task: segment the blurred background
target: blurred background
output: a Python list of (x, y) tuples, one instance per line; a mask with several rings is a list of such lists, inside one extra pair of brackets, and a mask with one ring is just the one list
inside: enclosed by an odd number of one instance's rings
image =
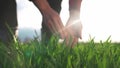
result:
[[(100, 40), (105, 41), (110, 35), (111, 37), (112, 42), (120, 42), (120, 38), (119, 37), (120, 33), (119, 28), (120, 30), (120, 7), (119, 9), (120, 4), (120, 0), (83, 0), (81, 8), (81, 15), (80, 13), (82, 23), (83, 25), (83, 34), (82, 32), (83, 39), (79, 41), (87, 42), (90, 38), (94, 38), (95, 42), (99, 42)], [(35, 7), (33, 3), (27, 0), (16, 0), (17, 2), (18, 19), (19, 29), (19, 37), (23, 42), (26, 39), (34, 39), (32, 38), (36, 37), (35, 30), (39, 36), (40, 34), (41, 36), (40, 28), (41, 30), (41, 20), (42, 18), (40, 13), (36, 7)], [(60, 15), (62, 20), (64, 24), (65, 25), (69, 16), (68, 5), (68, 0), (63, 0), (62, 5), (62, 10)]]

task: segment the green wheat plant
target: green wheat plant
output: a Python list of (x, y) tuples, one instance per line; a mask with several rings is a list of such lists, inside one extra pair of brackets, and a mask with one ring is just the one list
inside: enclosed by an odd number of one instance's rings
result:
[(31, 41), (28, 43), (24, 43), (16, 42), (11, 44), (11, 46), (7, 46), (1, 43), (0, 44), (0, 68), (120, 68), (120, 43), (110, 43), (112, 42), (108, 39), (104, 42), (100, 41), (99, 43), (95, 43), (94, 40), (95, 39), (92, 39), (88, 42), (85, 43), (83, 42), (78, 43), (77, 45), (72, 48), (68, 46), (67, 46), (63, 43), (58, 43), (55, 38), (52, 38), (49, 44), (45, 44), (36, 40)]

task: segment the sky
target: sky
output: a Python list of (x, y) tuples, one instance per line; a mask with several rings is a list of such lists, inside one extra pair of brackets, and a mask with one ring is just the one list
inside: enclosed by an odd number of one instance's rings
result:
[[(83, 0), (81, 7), (81, 14), (80, 12), (81, 21), (83, 25), (83, 34), (82, 32), (83, 39), (79, 41), (87, 41), (91, 38), (94, 38), (95, 41), (98, 42), (101, 40), (104, 41), (110, 36), (111, 36), (111, 40), (114, 42), (120, 42), (120, 38), (119, 37), (120, 33), (119, 28), (120, 30), (120, 7), (119, 9), (120, 4), (120, 0)], [(33, 3), (27, 0), (17, 0), (17, 6), (18, 16), (18, 20), (19, 28), (25, 28), (40, 29), (41, 27), (41, 18), (42, 20), (41, 14), (37, 8), (35, 7)], [(68, 5), (68, 0), (63, 0), (62, 5), (62, 10), (60, 15), (62, 20), (64, 24), (65, 25), (69, 16)]]

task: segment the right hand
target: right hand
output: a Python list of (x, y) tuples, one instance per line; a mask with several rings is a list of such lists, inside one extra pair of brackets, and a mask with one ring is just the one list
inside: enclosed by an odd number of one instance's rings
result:
[(43, 23), (46, 27), (47, 28), (51, 31), (49, 32), (51, 32), (56, 35), (58, 35), (59, 34), (61, 38), (64, 38), (66, 34), (65, 33), (64, 28), (63, 30), (64, 26), (65, 25), (63, 25), (61, 20), (59, 14), (51, 8), (47, 1), (48, 0), (33, 0), (33, 2), (40, 11), (43, 17), (43, 21), (42, 25)]
[(47, 28), (55, 35), (60, 35), (61, 38), (65, 38), (66, 34), (66, 32), (64, 30), (64, 26), (59, 15), (56, 11), (52, 10), (46, 10), (48, 11), (44, 11), (42, 14), (44, 23), (43, 21), (44, 26), (45, 24)]

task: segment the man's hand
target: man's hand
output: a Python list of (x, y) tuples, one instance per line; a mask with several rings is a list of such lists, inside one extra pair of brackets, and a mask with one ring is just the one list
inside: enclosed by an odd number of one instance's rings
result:
[(59, 34), (61, 38), (64, 38), (66, 34), (65, 33), (63, 30), (64, 27), (60, 18), (59, 14), (51, 8), (47, 1), (48, 0), (32, 0), (33, 2), (40, 11), (43, 17), (43, 24), (46, 25), (46, 26), (50, 31), (56, 35), (57, 34), (58, 35)]
[(47, 26), (46, 27), (55, 35), (58, 35), (59, 34), (61, 38), (64, 38), (66, 34), (64, 30), (64, 26), (58, 13), (53, 10), (49, 10), (47, 11), (46, 11), (42, 13), (43, 19), (43, 24)]

